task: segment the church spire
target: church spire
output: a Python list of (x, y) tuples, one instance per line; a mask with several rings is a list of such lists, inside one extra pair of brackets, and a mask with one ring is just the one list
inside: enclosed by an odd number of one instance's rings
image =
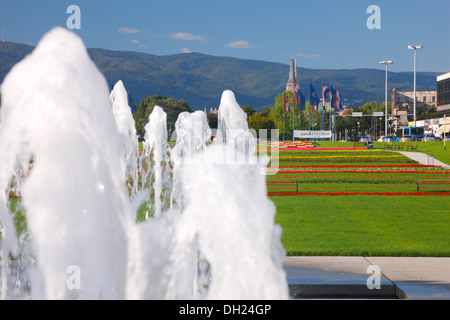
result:
[(298, 85), (296, 62), (294, 58), (291, 58), (290, 69), (288, 82), (286, 86), (286, 91), (290, 91), (294, 92), (295, 85)]

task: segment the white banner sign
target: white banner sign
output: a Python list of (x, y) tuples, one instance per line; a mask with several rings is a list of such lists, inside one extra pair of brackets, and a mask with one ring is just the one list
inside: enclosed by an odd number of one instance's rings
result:
[(330, 138), (333, 136), (332, 135), (331, 131), (313, 130), (294, 130), (294, 138)]

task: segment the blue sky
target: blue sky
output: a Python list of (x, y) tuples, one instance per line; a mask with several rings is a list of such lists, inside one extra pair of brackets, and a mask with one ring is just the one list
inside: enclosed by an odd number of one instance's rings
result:
[[(7, 41), (36, 45), (41, 37), (56, 25), (66, 27), (66, 22), (70, 15), (65, 12), (70, 4), (81, 8), (81, 30), (74, 30), (84, 41), (88, 48), (98, 47), (113, 50), (137, 51), (159, 55), (167, 55), (190, 51), (213, 55), (268, 61), (289, 64), (291, 56), (296, 58), (298, 67), (321, 69), (385, 68), (378, 63), (382, 60), (393, 60), (394, 64), (388, 67), (391, 72), (413, 71), (413, 51), (406, 49), (408, 45), (424, 45), (417, 55), (417, 71), (450, 72), (450, 0), (444, 0), (273, 0), (229, 0), (225, 1), (211, 0), (111, 0), (107, 1), (99, 0), (0, 0), (0, 27), (6, 25)], [(380, 7), (381, 29), (368, 30), (366, 23), (371, 15), (366, 12), (370, 4)]]

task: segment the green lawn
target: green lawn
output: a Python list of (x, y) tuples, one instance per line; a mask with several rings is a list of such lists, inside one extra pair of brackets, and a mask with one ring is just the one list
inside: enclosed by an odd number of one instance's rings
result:
[(288, 255), (302, 255), (373, 256), (450, 256), (450, 211), (442, 208), (448, 208), (450, 203), (448, 196), (372, 196), (368, 195), (356, 196), (294, 196), (270, 197), (277, 207), (276, 222), (283, 227), (282, 243)]
[[(450, 257), (450, 199), (448, 195), (425, 196), (393, 195), (296, 195), (292, 196), (270, 196), (277, 208), (275, 220), (283, 228), (282, 243), (288, 255), (387, 256), (439, 256)], [(393, 153), (384, 151), (281, 151), (280, 156), (320, 156), (301, 162), (295, 162), (280, 158), (280, 166), (305, 165), (359, 165), (348, 170), (356, 171), (363, 169), (363, 172), (313, 172), (279, 173), (274, 176), (268, 176), (267, 180), (302, 180), (299, 191), (316, 192), (413, 192), (416, 188), (415, 182), (418, 178), (439, 177), (448, 178), (450, 173), (426, 173), (427, 170), (438, 171), (444, 169), (417, 167), (415, 172), (379, 172), (385, 170), (396, 170), (388, 167), (358, 168), (364, 165), (405, 164), (406, 157), (398, 158), (358, 158), (354, 161), (349, 158), (327, 158), (329, 154), (356, 155), (384, 155)], [(447, 159), (449, 151), (439, 153), (440, 142), (419, 142), (418, 150), (440, 156), (441, 161)], [(21, 200), (11, 199), (12, 211), (16, 211), (15, 220), (19, 233), (26, 227), (23, 210), (17, 207)], [(354, 143), (330, 142), (315, 142), (317, 147), (352, 147)], [(341, 170), (344, 168), (318, 168), (318, 170)], [(313, 170), (310, 168), (292, 168), (303, 170)], [(369, 173), (364, 171), (374, 170)]]
[[(418, 152), (424, 153), (428, 155), (432, 155), (436, 159), (446, 164), (450, 165), (450, 146), (448, 140), (446, 143), (446, 150), (444, 150), (444, 142), (442, 141), (429, 142), (425, 141), (420, 141), (418, 142), (406, 142), (404, 146), (404, 151), (408, 151), (407, 146), (413, 143), (418, 143), (417, 151), (415, 149), (414, 152)], [(384, 143), (375, 143), (373, 147), (383, 149)]]
[[(387, 256), (450, 256), (450, 203), (449, 195), (290, 195), (270, 197), (277, 207), (276, 222), (283, 228), (282, 243), (288, 255)], [(383, 150), (384, 143), (374, 143), (378, 150), (368, 151), (364, 149), (358, 151), (344, 150), (280, 151), (280, 170), (293, 170), (297, 172), (280, 172), (266, 178), (270, 182), (287, 181), (299, 181), (299, 192), (319, 193), (328, 192), (380, 192), (384, 193), (415, 192), (417, 179), (436, 178), (449, 178), (448, 168), (404, 167), (401, 165), (418, 163), (404, 156), (392, 158), (377, 156), (392, 155), (392, 152)], [(450, 163), (448, 151), (439, 150), (443, 146), (438, 142), (419, 142), (418, 151), (431, 154), (441, 161)], [(352, 142), (314, 142), (315, 146), (324, 148), (353, 147)], [(269, 192), (295, 192), (295, 186), (268, 185)], [(396, 167), (378, 167), (378, 165), (393, 165)], [(431, 192), (449, 191), (432, 189)], [(330, 157), (330, 155), (341, 155), (344, 157)], [(305, 167), (306, 165), (321, 166), (323, 167)], [(407, 145), (412, 143), (405, 143), (404, 152)]]

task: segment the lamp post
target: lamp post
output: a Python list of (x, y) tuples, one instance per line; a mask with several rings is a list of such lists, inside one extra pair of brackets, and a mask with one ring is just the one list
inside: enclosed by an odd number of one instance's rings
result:
[(385, 86), (385, 138), (387, 135), (387, 106), (388, 88), (387, 84), (388, 82), (388, 66), (389, 64), (393, 64), (393, 61), (381, 61), (380, 64), (384, 64), (386, 67)]
[(413, 99), (414, 99), (413, 103), (414, 107), (413, 115), (414, 119), (413, 118), (414, 124), (414, 128), (416, 125), (416, 53), (417, 49), (420, 49), (424, 47), (422, 46), (415, 46), (409, 45), (408, 48), (414, 50), (414, 95)]

